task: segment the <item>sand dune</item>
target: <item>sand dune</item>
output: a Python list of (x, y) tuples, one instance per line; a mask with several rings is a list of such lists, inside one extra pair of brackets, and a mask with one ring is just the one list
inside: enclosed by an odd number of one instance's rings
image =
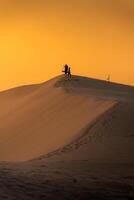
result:
[[(0, 111), (1, 109), (0, 118), (0, 159), (2, 160), (9, 161), (26, 160), (34, 158), (47, 153), (65, 145), (75, 138), (81, 129), (82, 129), (116, 103), (114, 102), (116, 101), (98, 98), (94, 96), (89, 96), (70, 93), (65, 90), (64, 84), (57, 88), (57, 82), (62, 80), (58, 77), (46, 83), (38, 85), (19, 88), (14, 89), (4, 92), (0, 94)], [(63, 84), (67, 81), (62, 78)], [(72, 84), (73, 87), (73, 81)]]
[[(134, 88), (118, 84), (77, 76), (73, 76), (70, 81), (63, 76), (59, 76), (49, 81), (36, 85), (19, 87), (6, 91), (0, 93), (0, 161), (0, 181), (1, 185), (0, 194), (0, 199), (24, 199), (33, 200), (44, 199), (55, 200), (55, 197), (61, 200), (68, 199), (72, 200), (77, 199), (81, 200), (86, 199), (108, 200), (109, 199), (134, 199), (134, 161), (133, 157), (134, 147)], [(17, 162), (19, 161), (27, 161), (25, 162)]]
[(0, 160), (5, 161), (23, 161), (35, 158), (53, 151), (56, 149), (61, 148), (75, 140), (82, 134), (86, 127), (90, 127), (91, 124), (103, 114), (117, 104), (119, 100), (127, 100), (131, 101), (132, 99), (134, 89), (128, 86), (124, 86), (97, 80), (74, 76), (71, 81), (61, 76), (42, 84), (30, 86), (25, 86), (13, 89), (0, 93)]

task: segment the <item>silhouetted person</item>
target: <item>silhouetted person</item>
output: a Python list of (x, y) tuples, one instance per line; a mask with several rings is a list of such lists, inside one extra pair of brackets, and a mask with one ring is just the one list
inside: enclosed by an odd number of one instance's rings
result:
[(108, 75), (107, 80), (109, 83), (110, 81), (110, 77), (111, 79), (110, 75)]
[(71, 78), (71, 68), (69, 66), (68, 71), (67, 73), (69, 78)]
[(64, 70), (62, 72), (66, 73), (65, 74), (65, 76), (68, 72), (68, 70), (69, 68), (67, 64), (64, 66)]

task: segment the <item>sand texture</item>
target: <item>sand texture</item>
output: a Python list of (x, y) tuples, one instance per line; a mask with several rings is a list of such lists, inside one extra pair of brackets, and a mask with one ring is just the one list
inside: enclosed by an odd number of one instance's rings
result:
[(0, 93), (0, 194), (0, 199), (22, 199), (26, 200), (37, 199), (53, 199), (63, 200), (86, 199), (105, 199), (103, 200), (112, 199), (134, 199), (134, 160), (133, 156), (134, 148), (134, 87), (127, 86), (73, 75), (72, 79), (68, 79), (63, 76), (59, 76), (39, 85), (24, 86), (8, 90)]

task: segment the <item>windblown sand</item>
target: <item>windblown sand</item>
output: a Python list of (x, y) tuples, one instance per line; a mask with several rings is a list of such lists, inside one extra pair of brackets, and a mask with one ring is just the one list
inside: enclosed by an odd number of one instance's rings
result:
[(134, 199), (134, 158), (133, 160), (134, 144), (134, 88), (131, 87), (83, 77), (73, 76), (71, 80), (61, 76), (59, 76), (45, 83), (31, 86), (25, 86), (5, 91), (0, 93), (0, 158), (1, 162), (0, 169), (0, 199), (59, 199), (130, 199)]

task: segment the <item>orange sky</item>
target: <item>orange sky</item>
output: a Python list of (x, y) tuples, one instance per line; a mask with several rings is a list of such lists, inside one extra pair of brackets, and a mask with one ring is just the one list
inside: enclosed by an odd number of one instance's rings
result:
[(90, 76), (101, 79), (105, 79), (107, 74), (111, 74), (112, 80), (118, 82), (134, 85), (134, 4), (134, 0), (51, 0), (1, 0), (0, 3), (0, 90), (2, 90), (24, 84), (30, 84), (44, 81), (58, 74), (60, 74), (62, 66), (67, 63), (71, 66), (74, 74), (78, 74), (86, 76)]

